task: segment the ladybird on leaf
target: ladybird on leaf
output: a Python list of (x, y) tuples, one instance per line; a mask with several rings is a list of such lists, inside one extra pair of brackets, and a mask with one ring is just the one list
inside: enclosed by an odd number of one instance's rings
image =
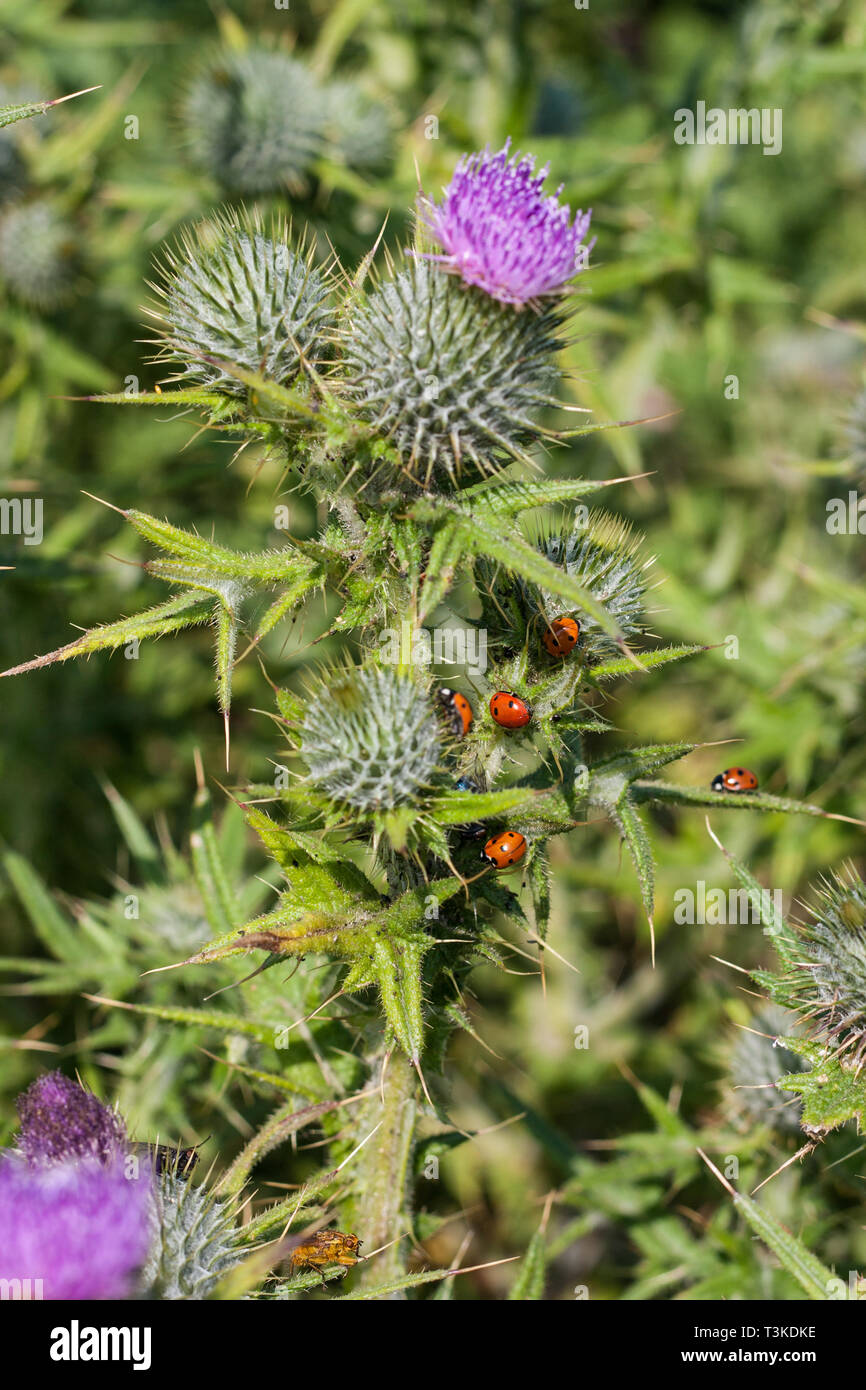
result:
[(718, 792), (743, 793), (758, 791), (758, 778), (751, 770), (740, 767), (731, 767), (716, 775), (711, 783), (711, 789)]

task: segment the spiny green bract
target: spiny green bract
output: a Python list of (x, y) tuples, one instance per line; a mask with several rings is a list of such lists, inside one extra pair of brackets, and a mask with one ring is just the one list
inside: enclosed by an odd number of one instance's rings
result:
[(440, 728), (428, 694), (411, 677), (389, 668), (365, 667), (337, 673), (307, 707), (301, 730), (301, 749), (313, 787), (336, 802), (364, 811), (387, 810), (410, 801), (428, 784), (442, 752)]
[(539, 314), (518, 313), (424, 261), (412, 261), (351, 310), (342, 338), (344, 391), (362, 418), (391, 443), (400, 459), (402, 481), (426, 486), (432, 481), (454, 485), (464, 469), (487, 474), (504, 460), (522, 456), (526, 445), (538, 438), (532, 418), (547, 401), (555, 378), (554, 359), (561, 344), (557, 334), (562, 318), (552, 307)]
[(193, 82), (183, 105), (183, 118), (192, 159), (226, 189), (241, 193), (275, 192), (286, 186), (296, 191), (304, 187), (311, 165), (323, 148), (326, 113), (323, 93), (310, 72), (299, 61), (281, 53), (252, 48), (244, 52), (223, 55)]
[(186, 1178), (167, 1172), (160, 1179), (154, 1198), (154, 1237), (150, 1253), (142, 1274), (142, 1288), (149, 1297), (164, 1300), (199, 1300), (207, 1298), (213, 1291), (222, 1275), (238, 1263), (241, 1257), (235, 1245), (236, 1213), (232, 1203), (215, 1199), (204, 1187), (196, 1187)]
[(798, 958), (790, 967), (794, 973), (792, 985), (799, 1010), (809, 1018), (811, 1030), (833, 1047), (834, 1051), (858, 1068), (866, 1058), (866, 884), (852, 869), (835, 874), (820, 885), (812, 921), (798, 929)]
[(248, 387), (212, 359), (216, 358), (284, 385), (295, 379), (301, 367), (301, 354), (313, 361), (321, 351), (331, 316), (328, 285), (322, 275), (289, 245), (289, 233), (284, 224), (276, 224), (268, 234), (254, 221), (226, 216), (204, 224), (164, 260), (160, 290), (164, 303), (162, 315), (164, 345), (160, 360), (176, 361), (184, 367), (177, 377), (187, 385), (201, 385), (228, 395), (245, 395)]
[(780, 1077), (809, 1069), (807, 1063), (775, 1040), (792, 1034), (797, 1022), (796, 1017), (779, 1008), (769, 1006), (754, 1015), (747, 1029), (740, 1030), (730, 1058), (730, 1077), (734, 1089), (732, 1099), (736, 1112), (746, 1120), (765, 1124), (780, 1132), (799, 1133), (801, 1107), (796, 1098), (775, 1088)]
[(0, 278), (17, 299), (38, 309), (50, 310), (61, 306), (69, 300), (74, 290), (74, 239), (53, 206), (47, 200), (37, 200), (10, 207), (0, 220)]

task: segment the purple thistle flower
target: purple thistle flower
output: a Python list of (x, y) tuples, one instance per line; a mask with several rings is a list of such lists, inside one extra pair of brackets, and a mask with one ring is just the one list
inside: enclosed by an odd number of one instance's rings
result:
[(444, 254), (428, 256), (499, 301), (519, 307), (562, 288), (584, 265), (595, 241), (583, 246), (592, 215), (578, 210), (572, 222), (569, 206), (558, 203), (562, 184), (555, 194), (545, 196), (541, 190), (550, 168), (548, 164), (535, 176), (535, 157), (515, 155), (509, 159), (510, 139), (502, 150), (492, 156), (488, 150), (461, 158), (440, 205), (423, 197), (420, 210), (423, 223), (444, 249)]
[(0, 1280), (30, 1280), (29, 1296), (55, 1300), (98, 1300), (124, 1297), (132, 1291), (134, 1274), (146, 1259), (152, 1226), (150, 1179), (128, 1179), (120, 1163), (107, 1167), (97, 1162), (62, 1163), (47, 1167), (34, 1167), (8, 1154), (0, 1163)]
[(18, 1146), (30, 1163), (49, 1164), (78, 1159), (95, 1159), (105, 1163), (120, 1157), (126, 1149), (126, 1131), (121, 1117), (78, 1084), (57, 1070), (38, 1077), (16, 1102), (21, 1124)]

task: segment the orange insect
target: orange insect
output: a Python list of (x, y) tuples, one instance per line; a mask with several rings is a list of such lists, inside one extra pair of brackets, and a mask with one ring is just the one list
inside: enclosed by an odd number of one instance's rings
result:
[(290, 1251), (290, 1261), (293, 1268), (299, 1271), (311, 1270), (321, 1275), (324, 1267), (335, 1264), (345, 1266), (345, 1272), (357, 1262), (360, 1257), (358, 1252), (362, 1243), (357, 1235), (333, 1230), (322, 1230), (314, 1234)]
[(489, 864), (503, 870), (509, 868), (520, 861), (525, 855), (527, 848), (527, 840), (518, 832), (510, 830), (496, 834), (486, 842), (480, 857)]
[(470, 703), (462, 693), (443, 687), (438, 690), (438, 697), (442, 706), (446, 713), (453, 732), (456, 737), (465, 737), (468, 733), (473, 722), (473, 713)]
[(542, 642), (551, 657), (564, 657), (570, 653), (577, 644), (579, 639), (580, 629), (578, 621), (571, 617), (563, 617), (553, 621), (550, 626), (542, 635)]

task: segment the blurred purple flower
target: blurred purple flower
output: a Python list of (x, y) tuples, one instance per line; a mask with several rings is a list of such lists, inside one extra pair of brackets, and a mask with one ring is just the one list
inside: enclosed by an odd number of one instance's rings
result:
[(122, 1164), (105, 1165), (92, 1161), (34, 1167), (9, 1154), (0, 1161), (0, 1280), (30, 1280), (31, 1295), (51, 1300), (97, 1300), (126, 1297), (132, 1290), (134, 1273), (145, 1261), (149, 1242), (151, 1211), (149, 1178), (126, 1178)]
[(488, 150), (461, 158), (440, 205), (423, 197), (420, 206), (421, 219), (444, 250), (444, 255), (427, 255), (501, 302), (520, 306), (561, 289), (585, 265), (594, 241), (584, 246), (592, 212), (577, 212), (572, 223), (569, 206), (558, 203), (562, 187), (547, 197), (540, 191), (550, 169), (548, 164), (535, 176), (535, 159), (530, 155), (509, 157), (510, 139), (502, 150), (492, 156)]
[(30, 1163), (50, 1163), (92, 1158), (105, 1163), (119, 1158), (125, 1152), (126, 1136), (124, 1123), (119, 1115), (78, 1084), (58, 1071), (42, 1074), (16, 1101), (21, 1124), (18, 1146)]

